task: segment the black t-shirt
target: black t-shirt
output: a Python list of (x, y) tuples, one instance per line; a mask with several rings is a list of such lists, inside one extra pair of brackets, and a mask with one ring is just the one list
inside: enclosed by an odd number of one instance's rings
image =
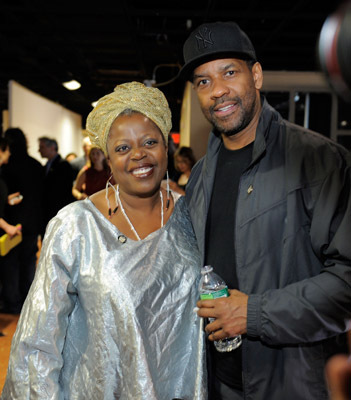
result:
[[(225, 281), (229, 289), (239, 289), (236, 271), (235, 250), (235, 240), (234, 233), (236, 209), (236, 204), (241, 174), (250, 164), (252, 156), (253, 142), (247, 146), (241, 149), (235, 150), (229, 150), (222, 146), (219, 153), (216, 170), (215, 178), (206, 225), (206, 250), (205, 261), (206, 265), (211, 265), (216, 273)], [(241, 347), (229, 353), (221, 353), (215, 350), (213, 344), (211, 344), (212, 357), (217, 378), (229, 386), (242, 390), (242, 368)]]

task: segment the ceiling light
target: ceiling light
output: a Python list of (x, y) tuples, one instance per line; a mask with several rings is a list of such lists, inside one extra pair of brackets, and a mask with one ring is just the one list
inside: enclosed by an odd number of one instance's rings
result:
[(81, 86), (81, 85), (78, 81), (74, 80), (70, 80), (72, 81), (63, 82), (63, 85), (66, 89), (71, 90), (76, 90), (80, 88)]

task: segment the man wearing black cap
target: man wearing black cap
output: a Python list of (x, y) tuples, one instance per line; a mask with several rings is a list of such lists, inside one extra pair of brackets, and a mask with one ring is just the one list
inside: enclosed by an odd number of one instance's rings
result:
[(198, 316), (216, 319), (205, 327), (211, 341), (242, 335), (243, 345), (230, 353), (219, 353), (210, 345), (209, 353), (211, 399), (289, 400), (308, 399), (327, 399), (328, 395), (324, 379), (325, 360), (333, 353), (340, 351), (337, 345), (341, 343), (351, 314), (351, 231), (350, 154), (342, 147), (320, 135), (285, 121), (260, 94), (263, 78), (261, 66), (257, 61), (254, 48), (248, 37), (235, 23), (229, 22), (205, 23), (192, 32), (183, 47), (185, 64), (180, 73), (181, 77), (192, 82), (204, 115), (213, 125), (206, 156), (193, 168), (186, 192), (186, 197), (204, 263), (210, 264), (232, 289), (228, 298), (199, 301)]

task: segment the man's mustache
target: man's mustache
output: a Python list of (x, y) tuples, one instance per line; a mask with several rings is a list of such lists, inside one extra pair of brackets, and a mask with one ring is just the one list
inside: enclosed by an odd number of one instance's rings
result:
[(217, 107), (222, 104), (226, 102), (234, 102), (240, 105), (243, 103), (239, 97), (232, 98), (228, 98), (224, 97), (226, 98), (221, 98), (216, 100), (214, 104), (209, 108), (210, 113), (213, 114), (216, 107)]

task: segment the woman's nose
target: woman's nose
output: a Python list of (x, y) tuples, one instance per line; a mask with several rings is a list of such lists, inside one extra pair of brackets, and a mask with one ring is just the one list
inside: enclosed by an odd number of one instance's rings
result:
[(135, 159), (140, 159), (144, 157), (145, 156), (145, 152), (143, 148), (141, 147), (137, 147), (132, 149), (132, 158)]

